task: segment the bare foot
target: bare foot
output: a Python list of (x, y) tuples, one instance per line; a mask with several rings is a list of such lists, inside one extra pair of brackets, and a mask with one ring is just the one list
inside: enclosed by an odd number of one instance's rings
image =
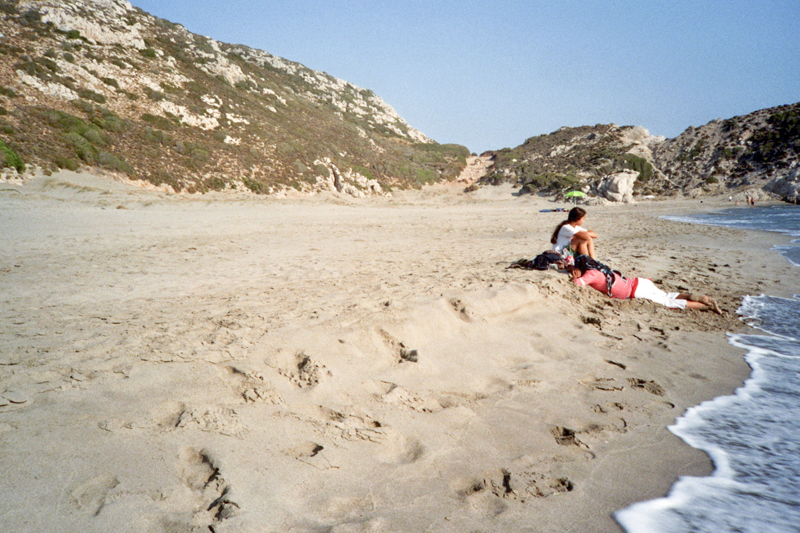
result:
[(708, 298), (708, 305), (710, 305), (712, 311), (720, 315), (723, 315), (723, 311), (716, 302), (715, 300)]
[(701, 295), (697, 301), (705, 305), (710, 310), (720, 315), (724, 314), (722, 310), (718, 305), (715, 300), (712, 299), (707, 296)]

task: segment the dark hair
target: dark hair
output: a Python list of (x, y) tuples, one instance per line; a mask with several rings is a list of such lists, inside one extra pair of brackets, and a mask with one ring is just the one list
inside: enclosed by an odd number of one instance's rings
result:
[(576, 222), (586, 215), (586, 211), (580, 207), (574, 207), (569, 211), (567, 220), (561, 222), (556, 228), (551, 238), (551, 244), (556, 244), (560, 230), (565, 225), (572, 222)]

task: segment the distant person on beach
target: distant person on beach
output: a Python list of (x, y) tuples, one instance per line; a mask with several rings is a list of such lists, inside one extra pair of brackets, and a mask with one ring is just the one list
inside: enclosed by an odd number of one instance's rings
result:
[(712, 311), (721, 315), (722, 311), (715, 301), (704, 295), (698, 295), (686, 293), (667, 293), (657, 287), (649, 278), (626, 278), (617, 271), (613, 271), (609, 267), (590, 258), (585, 255), (575, 256), (575, 263), (569, 270), (572, 279), (577, 285), (588, 286), (616, 299), (645, 298), (670, 308), (679, 309), (689, 308), (704, 311)]
[(553, 250), (562, 255), (586, 255), (591, 258), (595, 258), (594, 241), (597, 237), (596, 233), (583, 227), (587, 214), (585, 210), (579, 207), (573, 207), (568, 214), (568, 218), (557, 226), (551, 238), (551, 244), (553, 244)]

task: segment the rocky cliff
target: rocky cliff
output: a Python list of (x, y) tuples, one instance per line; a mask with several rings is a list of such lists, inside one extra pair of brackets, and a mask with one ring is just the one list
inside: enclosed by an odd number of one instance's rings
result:
[(308, 191), (333, 188), (356, 195), (381, 193), (392, 187), (413, 187), (459, 176), (468, 153), (465, 147), (437, 144), (406, 123), (389, 105), (369, 90), (259, 50), (223, 43), (188, 32), (184, 27), (152, 16), (122, 0), (0, 0), (0, 159), (7, 174), (35, 165), (47, 172), (60, 168), (99, 167), (166, 189), (189, 191), (236, 189), (270, 194), (289, 189)]

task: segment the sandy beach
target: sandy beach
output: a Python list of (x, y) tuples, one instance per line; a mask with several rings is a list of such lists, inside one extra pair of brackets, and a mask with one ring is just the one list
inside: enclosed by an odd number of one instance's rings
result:
[(539, 211), (565, 206), (537, 196), (515, 197), (510, 187), (487, 188), (466, 196), (462, 186), (443, 186), (376, 199), (353, 199), (334, 194), (282, 199), (215, 194), (187, 196), (145, 191), (97, 175), (65, 173), (20, 184), (0, 184), (0, 401), (0, 530), (13, 533), (50, 531), (189, 532), (621, 532), (610, 513), (636, 501), (662, 496), (679, 475), (707, 475), (712, 467), (706, 455), (690, 448), (665, 429), (690, 406), (734, 390), (750, 373), (740, 351), (728, 344), (726, 333), (746, 329), (734, 312), (744, 294), (782, 294), (780, 280), (785, 264), (771, 246), (784, 242), (779, 235), (665, 221), (658, 217), (730, 207), (726, 197), (656, 201), (588, 208), (587, 226), (598, 233), (598, 258), (630, 276), (650, 277), (665, 289), (705, 293), (717, 299), (727, 314), (668, 310), (648, 301), (617, 301), (571, 283), (564, 272), (506, 269), (511, 262), (546, 251), (552, 231), (566, 214)]

